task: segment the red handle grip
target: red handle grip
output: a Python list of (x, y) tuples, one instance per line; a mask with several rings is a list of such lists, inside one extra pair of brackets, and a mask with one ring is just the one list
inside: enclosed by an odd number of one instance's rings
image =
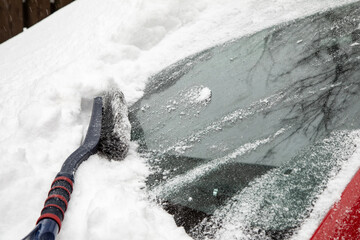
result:
[(37, 224), (42, 220), (47, 218), (53, 220), (57, 223), (59, 227), (60, 232), (62, 222), (64, 218), (65, 213), (67, 209), (68, 203), (70, 201), (70, 197), (73, 190), (73, 180), (68, 176), (64, 176), (63, 174), (59, 173), (52, 183), (51, 188), (48, 194), (48, 198), (45, 201), (44, 206), (41, 212), (41, 214), (36, 224)]

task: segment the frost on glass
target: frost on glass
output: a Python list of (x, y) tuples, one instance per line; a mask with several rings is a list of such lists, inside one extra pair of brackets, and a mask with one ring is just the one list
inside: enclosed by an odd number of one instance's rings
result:
[[(272, 169), (265, 174), (251, 182), (247, 187), (240, 191), (225, 204), (217, 209), (212, 216), (206, 219), (193, 230), (192, 234), (199, 239), (274, 239), (283, 239), (290, 236), (292, 232), (309, 214), (317, 196), (316, 194), (324, 188), (329, 178), (335, 175), (340, 168), (342, 163), (350, 157), (355, 149), (354, 139), (360, 137), (360, 131), (343, 131), (332, 132), (330, 136), (301, 151), (287, 163), (277, 168)], [(221, 230), (218, 229), (221, 224)]]
[[(198, 53), (172, 65), (150, 79), (144, 97), (131, 107), (132, 137), (140, 142), (140, 149), (148, 158), (153, 171), (147, 181), (150, 193), (160, 200), (172, 205), (194, 210), (202, 215), (185, 229), (196, 238), (242, 239), (241, 234), (251, 239), (284, 238), (293, 232), (307, 216), (318, 194), (323, 190), (328, 179), (335, 174), (354, 151), (354, 141), (358, 136), (360, 109), (359, 101), (360, 73), (360, 3), (353, 4), (262, 31), (251, 36), (240, 38)], [(188, 218), (180, 214), (179, 218)]]

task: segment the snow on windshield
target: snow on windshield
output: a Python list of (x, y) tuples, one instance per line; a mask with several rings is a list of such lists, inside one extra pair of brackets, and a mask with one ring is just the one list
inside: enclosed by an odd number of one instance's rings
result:
[[(224, 210), (213, 224), (216, 229), (221, 228), (220, 238), (230, 239), (231, 233), (236, 237), (240, 230), (249, 231), (249, 239), (263, 236), (281, 238), (292, 234), (308, 216), (317, 197), (324, 189), (330, 177), (336, 175), (342, 165), (355, 151), (355, 142), (359, 135), (354, 132), (359, 128), (358, 118), (360, 113), (358, 105), (359, 89), (359, 47), (359, 3), (275, 27), (208, 49), (180, 61), (152, 77), (143, 97), (132, 108), (133, 136), (141, 142), (142, 149), (151, 155), (150, 164), (155, 169), (148, 182), (152, 194), (169, 204), (184, 206), (210, 215), (216, 213), (225, 206)], [(206, 85), (211, 91), (211, 101), (203, 107), (185, 96), (183, 92), (192, 92), (199, 84)], [(248, 203), (259, 202), (259, 211), (254, 204), (252, 209)], [(265, 175), (277, 182), (272, 185)], [(147, 106), (148, 111), (138, 111), (143, 106)], [(300, 163), (306, 171), (297, 170)], [(252, 194), (237, 198), (248, 191)], [(242, 223), (235, 220), (241, 217), (245, 219)], [(200, 230), (195, 236), (203, 236)], [(198, 227), (206, 230), (207, 225)], [(267, 192), (276, 194), (269, 197)], [(238, 230), (233, 233), (227, 229)], [(173, 103), (169, 109), (168, 102)], [(252, 212), (247, 215), (245, 210)]]

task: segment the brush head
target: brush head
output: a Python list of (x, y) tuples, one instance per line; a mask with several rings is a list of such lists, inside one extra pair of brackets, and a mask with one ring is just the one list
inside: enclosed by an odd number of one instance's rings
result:
[(113, 160), (121, 160), (125, 158), (127, 153), (129, 149), (130, 140), (131, 126), (128, 117), (128, 111), (125, 99), (123, 93), (120, 91), (113, 91), (105, 93), (102, 99), (103, 103), (101, 135), (100, 136), (100, 140), (98, 148), (99, 154)]

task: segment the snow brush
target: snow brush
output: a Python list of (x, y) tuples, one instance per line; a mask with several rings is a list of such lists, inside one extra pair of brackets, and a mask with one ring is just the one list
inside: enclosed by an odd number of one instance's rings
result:
[(36, 227), (22, 240), (54, 240), (61, 228), (61, 224), (70, 199), (70, 196), (73, 190), (74, 178), (75, 173), (80, 164), (94, 154), (97, 153), (113, 160), (121, 160), (125, 158), (129, 148), (131, 126), (129, 121), (127, 108), (123, 93), (118, 91), (106, 93), (103, 97), (96, 97), (93, 102), (92, 114), (86, 136), (81, 146), (69, 156), (63, 164), (61, 170), (56, 176), (52, 184), (40, 216), (36, 223)]

